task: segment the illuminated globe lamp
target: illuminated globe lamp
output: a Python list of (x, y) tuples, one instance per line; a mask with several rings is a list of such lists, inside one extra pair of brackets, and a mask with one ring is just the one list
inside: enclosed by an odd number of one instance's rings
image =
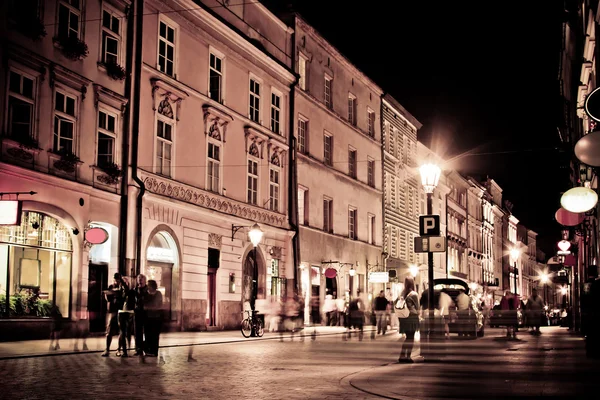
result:
[(437, 186), (441, 173), (440, 167), (436, 165), (431, 163), (423, 164), (419, 169), (419, 171), (421, 178), (422, 185), (426, 193), (432, 193)]
[(352, 277), (354, 277), (356, 273), (356, 269), (355, 271), (354, 267), (351, 267), (349, 271), (349, 275)]
[(562, 295), (563, 295), (563, 296), (567, 294), (568, 291), (566, 287), (563, 286), (560, 290)]
[(417, 265), (413, 264), (412, 263), (409, 267), (409, 270), (412, 277), (414, 278), (418, 275), (419, 271), (419, 267)]
[(595, 191), (588, 187), (584, 186), (585, 187), (577, 187), (570, 189), (562, 195), (560, 202), (562, 207), (568, 211), (575, 213), (583, 213), (588, 211), (595, 207), (598, 201), (598, 196)]
[(249, 232), (248, 233), (249, 238), (252, 243), (254, 247), (257, 247), (261, 240), (264, 232), (260, 229), (260, 227), (256, 222), (251, 228)]

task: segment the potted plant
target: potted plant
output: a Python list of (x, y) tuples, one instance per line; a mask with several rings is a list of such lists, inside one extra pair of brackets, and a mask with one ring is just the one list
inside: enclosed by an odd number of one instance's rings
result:
[(102, 171), (103, 171), (105, 175), (100, 175), (97, 179), (102, 182), (109, 185), (118, 183), (119, 180), (122, 174), (122, 170), (120, 168), (116, 163), (105, 163), (99, 166)]
[(60, 160), (54, 161), (54, 167), (65, 172), (70, 173), (74, 173), (77, 163), (81, 161), (78, 156), (67, 150), (61, 150), (56, 154), (60, 155)]
[(39, 149), (39, 144), (37, 140), (30, 135), (23, 135), (21, 136), (16, 136), (12, 137), (12, 139), (19, 143), (19, 147), (22, 149), (27, 150), (34, 150)]
[(123, 67), (122, 67), (114, 61), (112, 61), (105, 63), (104, 66), (106, 69), (107, 75), (114, 80), (124, 80), (126, 76), (126, 72)]
[(74, 61), (80, 60), (88, 56), (88, 48), (87, 44), (78, 38), (74, 36), (70, 36), (68, 37), (59, 37), (56, 39), (65, 57)]

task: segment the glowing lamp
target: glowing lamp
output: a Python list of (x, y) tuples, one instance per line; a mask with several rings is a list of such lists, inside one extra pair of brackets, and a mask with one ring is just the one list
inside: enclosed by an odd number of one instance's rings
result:
[(561, 251), (566, 252), (570, 249), (571, 245), (572, 244), (568, 241), (566, 240), (562, 240), (557, 243), (558, 247)]
[(542, 274), (540, 278), (542, 283), (544, 284), (548, 283), (549, 279), (548, 275), (544, 273), (545, 274)]
[(349, 271), (349, 275), (353, 277), (354, 275), (355, 277), (356, 271), (353, 267), (352, 267)]
[(409, 267), (409, 270), (413, 278), (416, 277), (419, 272), (419, 267), (417, 265), (413, 264), (412, 263)]
[(437, 165), (430, 163), (422, 165), (419, 169), (419, 171), (421, 178), (422, 185), (426, 193), (433, 193), (433, 192), (437, 185), (441, 174), (441, 169)]
[(10, 201), (2, 200), (0, 203), (0, 225), (17, 226), (21, 224), (21, 201)]
[(598, 201), (598, 196), (594, 190), (586, 187), (576, 187), (565, 192), (561, 198), (561, 206), (568, 211), (576, 213), (581, 213), (586, 212), (595, 207)]
[(261, 230), (259, 225), (256, 222), (251, 228), (248, 234), (249, 237), (254, 247), (258, 246), (261, 240), (263, 235), (263, 231)]
[(561, 289), (561, 293), (562, 295), (566, 295), (567, 293), (567, 289), (566, 287), (562, 287)]
[(519, 258), (520, 254), (520, 250), (519, 249), (515, 247), (510, 250), (510, 255), (513, 261), (515, 261)]

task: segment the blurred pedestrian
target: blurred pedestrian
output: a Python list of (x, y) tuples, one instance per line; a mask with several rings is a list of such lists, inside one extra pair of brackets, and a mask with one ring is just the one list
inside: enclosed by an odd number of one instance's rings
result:
[(500, 303), (500, 308), (502, 311), (502, 316), (503, 322), (506, 327), (506, 337), (516, 339), (516, 331), (518, 324), (518, 314), (517, 316), (518, 301), (515, 297), (511, 292), (507, 290), (504, 295)]
[(134, 327), (135, 294), (134, 289), (129, 289), (126, 294), (122, 309), (118, 311), (119, 329), (119, 343), (116, 356), (128, 357), (128, 349), (131, 348), (131, 339)]
[(144, 356), (144, 330), (147, 318), (146, 314), (145, 305), (148, 294), (147, 280), (145, 275), (139, 274), (137, 277), (137, 283), (134, 290), (135, 302), (134, 316), (135, 340), (135, 346), (136, 350), (134, 354), (136, 356)]
[(545, 304), (542, 298), (538, 294), (536, 288), (532, 288), (532, 293), (527, 302), (527, 308), (529, 312), (529, 323), (533, 329), (533, 333), (540, 334), (540, 326), (542, 322), (542, 318), (544, 314)]
[(409, 277), (405, 277), (404, 288), (402, 296), (409, 310), (409, 316), (400, 322), (400, 332), (405, 334), (406, 338), (402, 345), (400, 356), (397, 362), (412, 362), (411, 354), (414, 344), (414, 340), (415, 334), (419, 326), (419, 312), (420, 310), (418, 294), (415, 290), (415, 286), (413, 278)]
[(164, 315), (163, 310), (163, 297), (161, 292), (158, 289), (156, 280), (148, 280), (148, 294), (145, 300), (144, 308), (146, 312), (146, 323), (144, 328), (145, 338), (145, 351), (147, 356), (152, 357), (157, 357), (159, 349), (159, 339)]
[(376, 317), (377, 334), (385, 335), (387, 328), (387, 318), (386, 314), (389, 304), (387, 299), (386, 299), (384, 290), (380, 290), (379, 295), (375, 298), (374, 305), (374, 309)]
[(445, 338), (448, 339), (450, 338), (449, 321), (450, 323), (450, 308), (452, 303), (452, 299), (446, 292), (440, 292), (439, 303), (440, 316), (441, 316), (443, 324), (444, 324)]
[(63, 317), (58, 307), (54, 302), (50, 310), (51, 323), (50, 332), (50, 343), (49, 350), (60, 350), (59, 340), (61, 335), (62, 329), (62, 323)]
[(104, 291), (105, 297), (107, 304), (108, 310), (106, 318), (106, 346), (105, 350), (102, 354), (102, 358), (109, 356), (111, 341), (112, 343), (112, 335), (119, 335), (118, 315), (118, 311), (122, 309), (123, 307), (125, 297), (129, 289), (126, 283), (122, 278), (120, 273), (116, 272), (113, 276), (113, 284), (109, 285), (108, 289)]
[(357, 297), (353, 299), (349, 302), (348, 309), (348, 316), (347, 338), (350, 339), (352, 329), (357, 329), (359, 341), (362, 341), (363, 337), (364, 329), (364, 317), (365, 305), (360, 295), (360, 291), (357, 292)]
[(82, 310), (77, 312), (77, 320), (75, 321), (76, 337), (73, 350), (75, 351), (79, 351), (79, 341), (81, 341), (83, 351), (89, 350), (87, 344), (87, 339), (89, 335), (89, 319), (86, 310)]
[(328, 294), (329, 295), (326, 295), (324, 303), (323, 310), (326, 316), (326, 326), (333, 326), (337, 312), (336, 311), (336, 305), (332, 295)]

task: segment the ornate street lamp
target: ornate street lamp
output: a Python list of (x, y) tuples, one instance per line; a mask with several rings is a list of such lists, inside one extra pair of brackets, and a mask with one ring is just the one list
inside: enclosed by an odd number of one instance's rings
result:
[(417, 276), (419, 272), (419, 268), (417, 265), (413, 264), (412, 263), (409, 267), (409, 269), (410, 273), (413, 278), (413, 280)]
[[(426, 163), (419, 168), (419, 171), (423, 188), (427, 196), (427, 215), (432, 215), (432, 195), (438, 183), (441, 173), (440, 167), (432, 163)], [(428, 339), (431, 339), (432, 331), (434, 320), (434, 269), (434, 261), (432, 252), (428, 252), (428, 304), (429, 314), (428, 335)]]

